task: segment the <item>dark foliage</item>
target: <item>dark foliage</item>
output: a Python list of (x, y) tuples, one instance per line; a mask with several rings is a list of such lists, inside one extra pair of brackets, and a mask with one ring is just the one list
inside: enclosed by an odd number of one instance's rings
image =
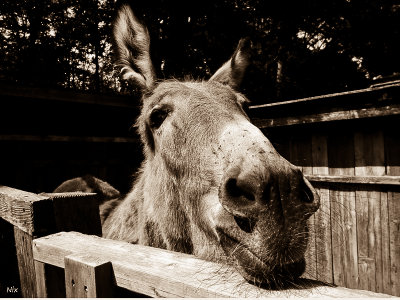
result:
[[(296, 1), (292, 0), (273, 1), (253, 0), (234, 1), (228, 0), (204, 1), (162, 0), (133, 0), (129, 2), (138, 17), (148, 26), (152, 40), (152, 57), (159, 78), (181, 77), (207, 78), (231, 55), (239, 39), (246, 36), (253, 40), (253, 64), (243, 85), (244, 92), (256, 103), (260, 103), (340, 91), (368, 86), (374, 77), (392, 75), (400, 70), (399, 54), (400, 50), (400, 5), (393, 0), (382, 1), (338, 0), (329, 1), (307, 0)], [(110, 0), (67, 1), (61, 0), (18, 0), (0, 2), (0, 79), (21, 84), (50, 87), (59, 86), (64, 88), (106, 93), (124, 92), (132, 93), (125, 83), (121, 83), (112, 65), (111, 26), (116, 10), (123, 3)]]

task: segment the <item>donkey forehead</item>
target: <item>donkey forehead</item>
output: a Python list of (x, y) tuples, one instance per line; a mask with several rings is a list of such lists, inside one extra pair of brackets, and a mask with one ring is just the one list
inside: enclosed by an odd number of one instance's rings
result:
[(235, 91), (228, 86), (216, 82), (204, 81), (199, 82), (191, 81), (186, 82), (172, 81), (164, 81), (157, 86), (149, 96), (145, 100), (145, 105), (147, 109), (151, 109), (155, 106), (165, 103), (182, 107), (187, 107), (191, 109), (204, 105), (204, 107), (211, 106), (215, 109), (217, 107), (229, 110), (240, 110), (238, 104), (240, 104), (248, 101), (243, 95)]

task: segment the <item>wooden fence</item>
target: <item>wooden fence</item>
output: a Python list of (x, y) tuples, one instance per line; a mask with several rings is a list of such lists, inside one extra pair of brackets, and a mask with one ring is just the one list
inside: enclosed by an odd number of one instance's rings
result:
[(311, 220), (311, 228), (312, 236), (307, 255), (307, 276), (316, 279), (351, 288), (363, 289), (400, 296), (400, 130), (400, 82), (393, 82), (388, 84), (376, 86), (363, 90), (252, 107), (252, 114), (255, 124), (262, 128), (281, 154), (294, 164), (301, 166), (304, 173), (318, 191), (321, 198), (321, 208)]
[[(0, 191), (0, 216), (12, 229), (15, 243), (20, 279), (21, 295), (25, 297), (102, 297), (119, 296), (184, 297), (260, 297), (277, 298), (293, 296), (304, 297), (384, 297), (388, 295), (325, 285), (315, 281), (303, 280), (304, 288), (291, 288), (281, 291), (264, 290), (248, 283), (234, 270), (226, 266), (202, 260), (190, 255), (100, 238), (101, 232), (100, 220), (95, 195), (80, 193), (46, 194), (39, 195), (1, 186)], [(8, 293), (13, 293), (17, 287), (4, 287)], [(2, 260), (8, 260), (6, 253), (2, 253)], [(70, 231), (49, 234), (61, 230)], [(78, 230), (88, 234), (76, 232), (69, 230)], [(9, 275), (11, 269), (5, 269)], [(8, 243), (14, 242), (11, 238)]]
[[(321, 194), (321, 208), (311, 220), (310, 228), (311, 236), (307, 257), (306, 277), (350, 288), (366, 290), (400, 296), (400, 131), (400, 81), (373, 86), (368, 89), (250, 107), (250, 115), (256, 125), (261, 128), (280, 153), (293, 163), (302, 167), (304, 173)], [(86, 107), (81, 115), (59, 120), (62, 125), (47, 126), (49, 119), (41, 115), (35, 132), (31, 131), (33, 109), (38, 106), (30, 91), (16, 93), (6, 90), (6, 95), (10, 97), (10, 105), (0, 122), (11, 126), (9, 130), (0, 132), (1, 151), (8, 151), (1, 158), (3, 167), (1, 180), (12, 186), (31, 191), (46, 190), (57, 185), (44, 185), (53, 181), (60, 182), (68, 177), (81, 175), (75, 169), (90, 167), (86, 171), (113, 183), (120, 181), (121, 171), (114, 179), (109, 170), (126, 168), (127, 164), (137, 165), (141, 158), (136, 139), (115, 134), (121, 138), (110, 138), (116, 133), (127, 129), (137, 110), (124, 102), (120, 105), (124, 111), (115, 110), (115, 115), (124, 115), (119, 122), (115, 117), (110, 123), (116, 126), (112, 131), (99, 124), (114, 107), (107, 97), (101, 104), (89, 97), (75, 97), (77, 103)], [(89, 234), (98, 234), (77, 221), (65, 227), (58, 217), (48, 218), (47, 210), (59, 217), (62, 209), (56, 209), (57, 205), (65, 205), (65, 199), (40, 195), (28, 196), (29, 204), (24, 204), (25, 192), (17, 192), (17, 197), (10, 189), (12, 195), (12, 205), (2, 198), (0, 208), (0, 229), (4, 228), (0, 241), (2, 248), (21, 254), (6, 262), (18, 261), (21, 269), (21, 287), (31, 287), (23, 295), (32, 296), (37, 292), (35, 283), (29, 282), (25, 273), (33, 274), (32, 264), (34, 252), (30, 252), (30, 246), (17, 246), (38, 237), (57, 232), (73, 230)], [(25, 106), (32, 100), (25, 117), (19, 122), (26, 122), (26, 126), (11, 123), (14, 118), (12, 112)], [(64, 105), (70, 97), (38, 94), (45, 107), (53, 96)], [(44, 262), (49, 273), (60, 274), (62, 256), (55, 265), (56, 270), (46, 265), (54, 262)], [(80, 129), (88, 124), (78, 121), (97, 115), (102, 116), (87, 122), (93, 130), (81, 133)], [(60, 156), (76, 152), (77, 158), (72, 158), (64, 163), (60, 161)], [(26, 158), (23, 150), (35, 147), (33, 158)], [(104, 114), (99, 113), (91, 114), (92, 107), (104, 107)], [(9, 239), (15, 239), (17, 250), (6, 243)], [(73, 133), (64, 128), (76, 122)], [(4, 217), (4, 211), (14, 214), (10, 220)], [(52, 124), (56, 124), (60, 116), (50, 118)], [(29, 161), (39, 158), (34, 169)], [(21, 260), (25, 252), (30, 255), (28, 259)], [(94, 166), (83, 164), (94, 159)], [(71, 111), (80, 111), (81, 106), (74, 107)], [(104, 149), (103, 155), (99, 156), (98, 148)], [(40, 135), (43, 130), (57, 129)], [(53, 174), (66, 174), (64, 179)], [(48, 241), (56, 240), (59, 236), (52, 236)], [(99, 163), (106, 163), (107, 167), (99, 167)], [(32, 174), (25, 178), (19, 174)], [(165, 296), (163, 288), (158, 293)], [(129, 110), (132, 116), (125, 116)], [(117, 158), (116, 164), (109, 164)], [(77, 156), (84, 151), (83, 157)], [(67, 239), (72, 237), (62, 234)]]
[(138, 106), (139, 102), (135, 97), (94, 95), (69, 91), (17, 86), (10, 86), (0, 83), (0, 109), (1, 113), (0, 124), (0, 163), (1, 167), (0, 178), (1, 184), (32, 192), (51, 192), (62, 182), (69, 179), (90, 174), (108, 182), (123, 192), (127, 192), (131, 184), (128, 179), (136, 170), (143, 156), (136, 131), (130, 129), (139, 112)]

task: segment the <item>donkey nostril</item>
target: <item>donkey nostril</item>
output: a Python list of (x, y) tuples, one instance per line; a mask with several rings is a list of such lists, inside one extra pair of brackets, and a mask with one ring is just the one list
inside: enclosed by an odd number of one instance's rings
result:
[(248, 233), (252, 233), (256, 224), (257, 220), (253, 218), (249, 218), (245, 217), (234, 216), (234, 218), (236, 222), (240, 229)]
[(242, 196), (251, 201), (255, 201), (255, 196), (250, 192), (248, 192), (244, 186), (239, 186), (238, 183), (237, 179), (233, 178), (231, 178), (227, 181), (226, 186), (226, 190), (228, 194), (232, 197), (237, 198)]

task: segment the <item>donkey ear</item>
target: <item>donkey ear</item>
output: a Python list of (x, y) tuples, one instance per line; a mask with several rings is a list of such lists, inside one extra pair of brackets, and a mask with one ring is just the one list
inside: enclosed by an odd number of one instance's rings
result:
[(221, 83), (226, 84), (230, 86), (234, 89), (237, 89), (240, 85), (242, 81), (245, 71), (247, 67), (250, 63), (250, 57), (251, 43), (250, 39), (246, 38), (242, 38), (239, 42), (237, 47), (234, 53), (230, 59), (216, 71), (216, 73), (209, 79), (212, 81), (217, 81)]
[(148, 91), (153, 88), (155, 80), (155, 74), (150, 55), (150, 38), (147, 28), (139, 22), (128, 5), (123, 5), (119, 11), (113, 29), (117, 55), (118, 59), (116, 64), (121, 68), (122, 79), (123, 78), (138, 84), (143, 91)]

